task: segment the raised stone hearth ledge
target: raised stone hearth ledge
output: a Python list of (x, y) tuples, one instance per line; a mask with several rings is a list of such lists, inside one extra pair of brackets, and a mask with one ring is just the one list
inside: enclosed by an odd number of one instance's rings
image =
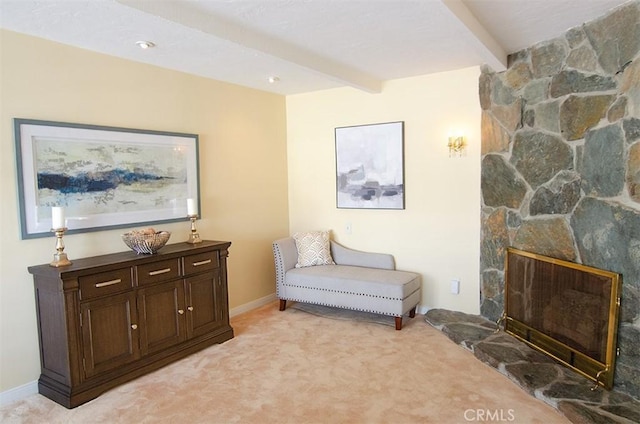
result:
[(441, 309), (431, 309), (425, 315), (425, 321), (445, 334), (454, 342), (473, 352), (475, 357), (498, 370), (533, 396), (556, 408), (573, 423), (620, 423), (631, 424), (640, 422), (640, 402), (629, 395), (616, 391), (610, 391), (600, 388), (592, 391), (593, 382), (511, 336), (503, 332), (495, 332), (496, 324), (480, 316)]

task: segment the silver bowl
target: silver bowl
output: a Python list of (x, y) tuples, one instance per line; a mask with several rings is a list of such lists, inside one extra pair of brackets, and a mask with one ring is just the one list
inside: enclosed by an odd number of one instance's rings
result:
[(171, 233), (166, 231), (155, 231), (135, 230), (121, 235), (125, 244), (134, 251), (139, 254), (154, 254), (167, 243), (170, 237)]

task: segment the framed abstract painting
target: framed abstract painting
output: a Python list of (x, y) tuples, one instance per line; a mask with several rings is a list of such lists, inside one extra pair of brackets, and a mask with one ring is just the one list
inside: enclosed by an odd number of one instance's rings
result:
[(15, 118), (14, 123), (22, 239), (48, 236), (52, 227), (51, 207), (61, 207), (65, 209), (67, 233), (77, 233), (185, 220), (187, 215), (187, 199), (193, 199), (199, 205), (198, 135), (25, 119)]
[(405, 209), (404, 172), (404, 122), (392, 122), (386, 123), (335, 128), (337, 187), (337, 208), (376, 209)]

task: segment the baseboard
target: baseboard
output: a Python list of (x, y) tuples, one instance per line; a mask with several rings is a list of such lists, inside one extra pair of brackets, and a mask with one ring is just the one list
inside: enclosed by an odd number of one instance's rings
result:
[(277, 298), (275, 293), (269, 295), (251, 302), (241, 305), (230, 310), (230, 318), (235, 316), (252, 310), (268, 304), (275, 301)]
[(0, 393), (0, 406), (5, 406), (12, 402), (20, 400), (32, 395), (38, 393), (38, 384), (37, 380), (36, 380), (11, 389), (10, 389)]

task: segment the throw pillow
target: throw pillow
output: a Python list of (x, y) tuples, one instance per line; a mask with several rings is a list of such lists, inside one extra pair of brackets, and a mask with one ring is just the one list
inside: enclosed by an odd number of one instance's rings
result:
[(318, 265), (326, 265), (335, 264), (331, 256), (330, 249), (330, 242), (329, 231), (312, 231), (310, 232), (302, 232), (296, 233), (293, 237), (295, 241), (298, 254), (298, 262), (296, 268)]

